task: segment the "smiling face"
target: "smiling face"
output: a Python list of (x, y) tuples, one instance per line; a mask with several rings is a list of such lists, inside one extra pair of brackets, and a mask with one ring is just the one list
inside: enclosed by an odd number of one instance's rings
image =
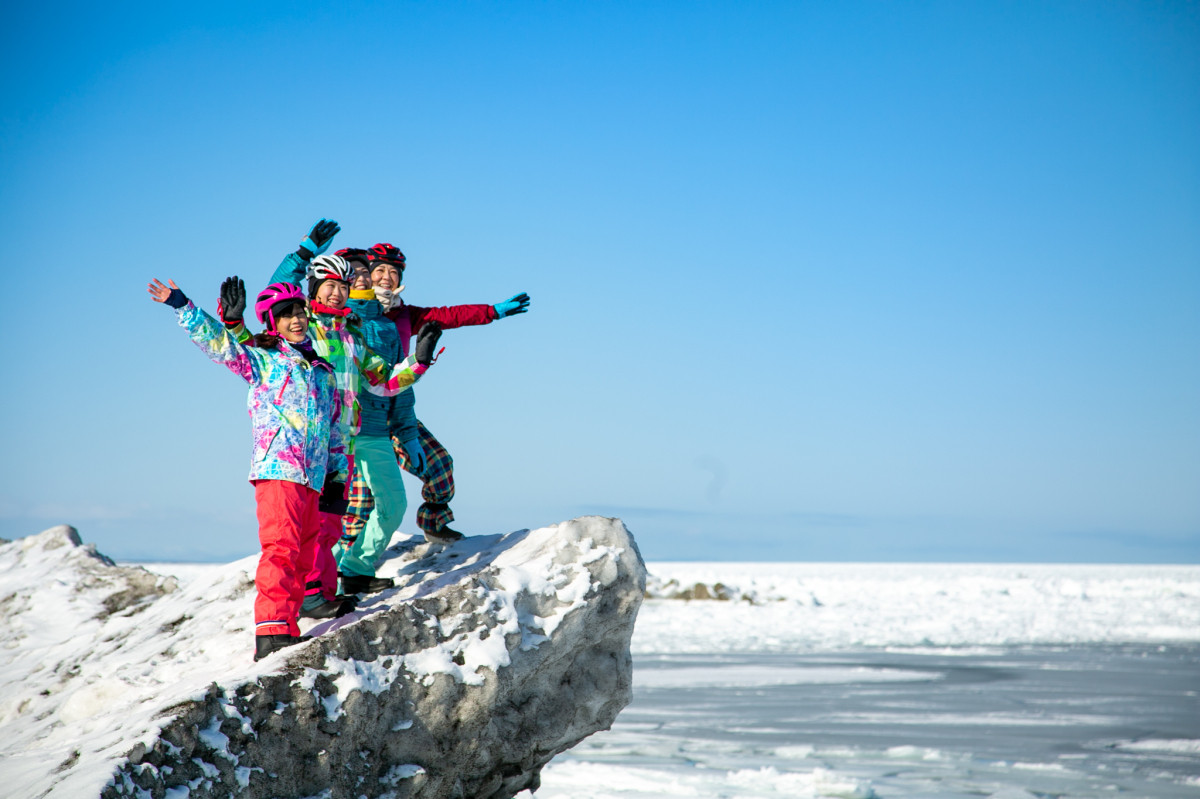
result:
[(349, 295), (350, 284), (335, 279), (326, 279), (318, 286), (315, 298), (316, 301), (332, 309), (339, 310), (345, 306)]
[(387, 262), (378, 262), (372, 266), (370, 277), (372, 286), (389, 290), (394, 290), (400, 286), (400, 281), (402, 272), (395, 264)]
[(350, 287), (354, 290), (362, 290), (371, 288), (372, 284), (370, 271), (365, 264), (358, 262), (353, 262), (354, 272), (354, 277)]
[(299, 343), (307, 337), (308, 321), (305, 305), (297, 300), (289, 303), (281, 303), (279, 310), (272, 309), (275, 331), (282, 337), (290, 343)]

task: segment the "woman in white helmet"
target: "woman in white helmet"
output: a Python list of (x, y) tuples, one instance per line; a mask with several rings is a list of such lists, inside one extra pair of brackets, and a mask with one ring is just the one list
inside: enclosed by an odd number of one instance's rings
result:
[[(335, 221), (323, 219), (315, 225), (296, 251), (287, 255), (271, 277), (271, 283), (290, 283), (298, 286), (305, 275), (308, 280), (308, 311), (310, 335), (317, 353), (333, 366), (341, 412), (340, 416), (352, 469), (370, 468), (370, 453), (359, 452), (355, 446), (360, 427), (360, 391), (365, 390), (380, 396), (393, 396), (411, 385), (416, 375), (405, 382), (404, 373), (411, 375), (416, 363), (415, 354), (393, 365), (367, 348), (357, 319), (347, 306), (354, 268), (340, 256), (323, 254), (340, 228)], [(342, 534), (342, 517), (346, 511), (345, 496), (340, 503), (327, 503), (322, 509), (322, 526), (316, 544), (313, 568), (307, 576), (306, 594), (300, 615), (312, 618), (328, 618), (340, 616), (354, 609), (355, 598), (337, 595), (337, 563), (331, 550)], [(424, 339), (425, 351), (432, 352), (441, 333), (440, 326), (428, 325), (419, 333), (419, 341)], [(399, 481), (399, 470), (389, 450), (388, 459)]]

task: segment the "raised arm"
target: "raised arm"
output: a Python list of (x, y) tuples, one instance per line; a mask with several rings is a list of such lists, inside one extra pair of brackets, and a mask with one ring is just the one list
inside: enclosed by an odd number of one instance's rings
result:
[(288, 254), (276, 269), (268, 283), (281, 282), (300, 285), (305, 277), (308, 263), (317, 255), (324, 253), (330, 245), (335, 235), (340, 231), (340, 227), (336, 221), (328, 219), (321, 219), (312, 228), (295, 252)]
[[(148, 286), (148, 291), (154, 301), (168, 305), (175, 310), (180, 325), (188, 331), (190, 337), (210, 360), (225, 366), (248, 382), (256, 381), (260, 373), (260, 360), (263, 356), (256, 349), (242, 345), (226, 330), (224, 325), (193, 304), (171, 279), (168, 286), (155, 279)], [(242, 288), (242, 301), (244, 306), (244, 288)]]
[(218, 314), (229, 333), (239, 342), (243, 344), (253, 337), (244, 324), (244, 313), (246, 305), (246, 296), (244, 283), (240, 277), (226, 277), (222, 284), (218, 304)]

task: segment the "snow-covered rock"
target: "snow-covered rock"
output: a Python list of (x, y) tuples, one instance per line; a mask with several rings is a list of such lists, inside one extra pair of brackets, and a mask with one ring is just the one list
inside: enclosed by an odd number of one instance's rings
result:
[(537, 785), (540, 769), (555, 755), (610, 724), (631, 698), (630, 638), (645, 587), (646, 571), (633, 539), (620, 520), (587, 516), (538, 530), (467, 539), (445, 549), (398, 537), (378, 573), (396, 577), (397, 588), (366, 598), (355, 614), (306, 629), (315, 639), (252, 663), (253, 556), (182, 584), (135, 567), (119, 567), (81, 544), (73, 528), (62, 527), (0, 546), (0, 603), (9, 619), (0, 634), (0, 794), (35, 797), (248, 797), (507, 797)]

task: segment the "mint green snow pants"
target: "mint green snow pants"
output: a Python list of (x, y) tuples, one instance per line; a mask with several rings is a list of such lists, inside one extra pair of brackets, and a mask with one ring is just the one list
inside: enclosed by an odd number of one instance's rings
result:
[(374, 507), (361, 533), (351, 538), (343, 535), (336, 552), (339, 571), (359, 576), (374, 576), (378, 561), (389, 544), (393, 534), (399, 527), (407, 507), (406, 492), (391, 440), (386, 436), (360, 436), (355, 439), (354, 451), (356, 476), (355, 482), (365, 482), (374, 498)]

